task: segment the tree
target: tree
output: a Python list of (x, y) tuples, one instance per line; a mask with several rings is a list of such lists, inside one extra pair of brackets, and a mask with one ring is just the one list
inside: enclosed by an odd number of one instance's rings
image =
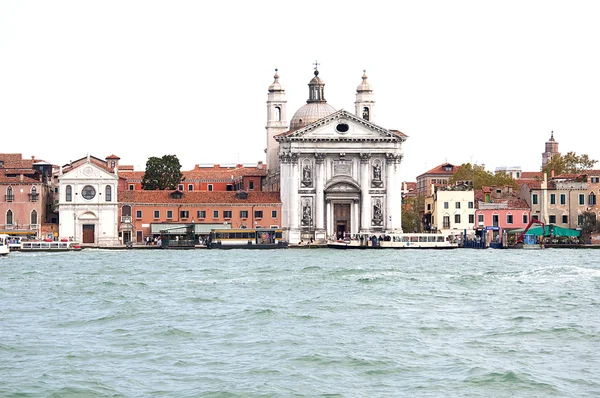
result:
[(485, 186), (511, 186), (516, 189), (518, 187), (518, 183), (514, 179), (504, 172), (493, 173), (486, 171), (484, 165), (471, 165), (469, 162), (460, 166), (459, 168), (452, 176), (449, 180), (449, 185), (453, 185), (458, 181), (472, 181), (474, 189), (478, 190)]
[(552, 171), (554, 171), (554, 175), (567, 174), (580, 174), (584, 171), (592, 169), (598, 161), (592, 159), (586, 154), (579, 156), (574, 152), (569, 152), (563, 156), (559, 154), (553, 156), (542, 169), (542, 172), (547, 174), (548, 176), (552, 175)]
[(598, 221), (597, 221), (595, 213), (590, 211), (586, 211), (586, 212), (581, 213), (582, 217), (582, 232), (585, 234), (589, 234), (595, 232), (597, 232), (599, 228)]
[(401, 211), (402, 215), (402, 230), (407, 233), (417, 232), (421, 232), (421, 218), (420, 214), (424, 209), (424, 196), (407, 197), (403, 203)]
[(183, 175), (181, 172), (181, 165), (176, 155), (165, 155), (161, 158), (155, 157), (148, 158), (146, 165), (146, 170), (142, 182), (142, 189), (147, 190), (156, 190), (175, 189), (182, 180), (183, 182)]

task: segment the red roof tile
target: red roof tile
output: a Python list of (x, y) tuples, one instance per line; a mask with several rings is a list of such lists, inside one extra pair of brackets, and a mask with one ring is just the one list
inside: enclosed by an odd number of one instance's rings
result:
[(141, 190), (137, 191), (125, 190), (118, 193), (118, 201), (121, 203), (138, 203), (161, 204), (178, 204), (182, 203), (189, 204), (281, 204), (279, 192), (265, 192), (257, 191), (247, 192), (247, 199), (239, 199), (235, 192), (229, 191), (222, 192), (220, 191), (184, 191), (181, 199), (173, 199), (170, 194), (175, 191), (157, 190)]

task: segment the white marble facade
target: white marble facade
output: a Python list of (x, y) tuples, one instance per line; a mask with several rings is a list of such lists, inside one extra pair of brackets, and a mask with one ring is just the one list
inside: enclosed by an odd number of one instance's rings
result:
[[(301, 120), (300, 128), (275, 135), (274, 139), (278, 145), (278, 165), (270, 165), (270, 175), (278, 175), (282, 206), (282, 223), (289, 242), (294, 243), (312, 238), (319, 243), (327, 239), (359, 234), (379, 235), (388, 232), (401, 232), (401, 194), (400, 165), (403, 157), (402, 144), (407, 136), (398, 131), (385, 129), (376, 125), (368, 119), (373, 115), (374, 102), (371, 89), (366, 83), (366, 74), (357, 90), (356, 115), (343, 110), (335, 111), (324, 117), (318, 116), (317, 120)], [(317, 103), (312, 96), (314, 89), (309, 83), (310, 95), (307, 104), (296, 113), (310, 116), (309, 108)], [(321, 87), (321, 102), (325, 102), (323, 87)], [(325, 85), (319, 78), (317, 85)]]
[(81, 164), (75, 165), (63, 174), (62, 169), (58, 177), (59, 197), (59, 237), (64, 238), (71, 238), (81, 243), (97, 246), (111, 246), (120, 244), (118, 233), (118, 205), (117, 196), (118, 178), (117, 174), (95, 164), (88, 155), (87, 160)]

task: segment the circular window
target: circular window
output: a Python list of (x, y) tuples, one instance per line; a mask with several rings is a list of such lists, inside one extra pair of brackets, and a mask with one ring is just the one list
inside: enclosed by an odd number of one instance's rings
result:
[(345, 133), (349, 131), (349, 125), (345, 123), (341, 123), (336, 126), (336, 131), (340, 133)]
[(84, 187), (82, 191), (82, 195), (85, 199), (89, 200), (94, 198), (96, 194), (94, 187), (88, 185)]

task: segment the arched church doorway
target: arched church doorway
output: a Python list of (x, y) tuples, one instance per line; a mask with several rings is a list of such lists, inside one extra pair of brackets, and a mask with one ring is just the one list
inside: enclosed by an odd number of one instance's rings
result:
[(326, 219), (327, 236), (333, 237), (336, 239), (341, 239), (358, 233), (360, 228), (360, 204), (361, 191), (359, 186), (350, 176), (335, 176), (325, 188), (325, 199), (327, 204)]

